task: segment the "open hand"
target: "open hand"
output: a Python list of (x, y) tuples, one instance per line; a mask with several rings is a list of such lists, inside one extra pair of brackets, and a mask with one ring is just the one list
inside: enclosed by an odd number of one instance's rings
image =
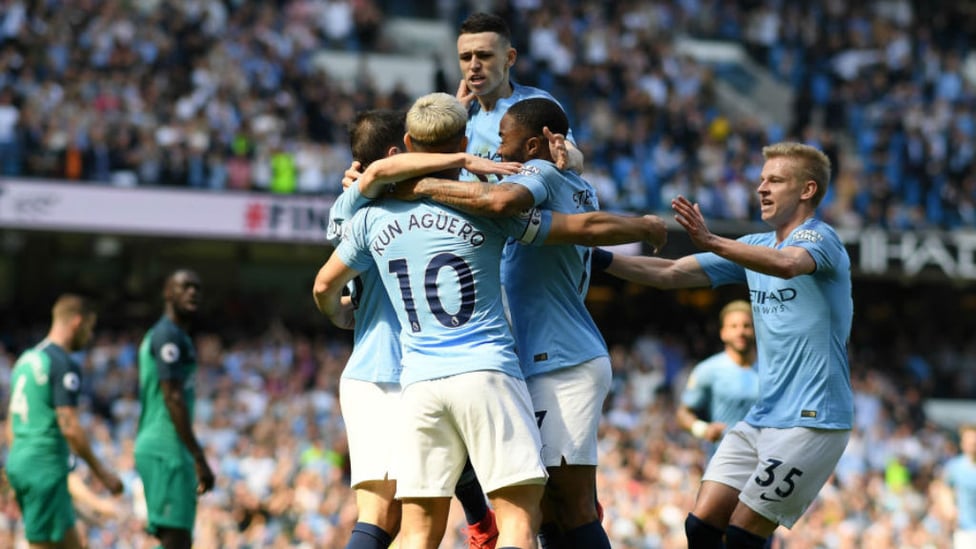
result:
[(667, 242), (667, 227), (663, 219), (655, 215), (645, 215), (642, 217), (650, 223), (649, 229), (645, 237), (644, 242), (652, 248), (652, 253), (656, 254), (661, 252)]
[(550, 153), (557, 168), (561, 170), (566, 169), (569, 160), (565, 134), (551, 132), (548, 127), (543, 127), (544, 136), (548, 139), (549, 143)]
[(469, 172), (480, 176), (492, 174), (503, 175), (509, 175), (517, 173), (521, 169), (522, 164), (518, 162), (499, 162), (469, 154), (466, 158), (465, 165), (465, 169)]
[(358, 180), (362, 175), (361, 168), (363, 167), (359, 161), (353, 161), (350, 167), (345, 170), (343, 179), (342, 180), (342, 185), (343, 189), (346, 189)]
[(673, 211), (675, 212), (674, 218), (686, 231), (694, 244), (699, 248), (705, 250), (710, 250), (710, 246), (714, 236), (708, 228), (703, 215), (700, 210), (698, 204), (692, 204), (689, 200), (684, 197), (679, 195), (671, 203)]

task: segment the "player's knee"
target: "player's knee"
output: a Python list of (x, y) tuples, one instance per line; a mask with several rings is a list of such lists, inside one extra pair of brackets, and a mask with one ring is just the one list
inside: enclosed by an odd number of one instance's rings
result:
[(728, 549), (763, 549), (766, 545), (766, 538), (755, 534), (736, 526), (729, 525), (725, 531), (726, 543), (725, 547)]
[(721, 548), (723, 533), (722, 529), (707, 523), (690, 512), (685, 519), (685, 531), (688, 542), (689, 549), (702, 549)]

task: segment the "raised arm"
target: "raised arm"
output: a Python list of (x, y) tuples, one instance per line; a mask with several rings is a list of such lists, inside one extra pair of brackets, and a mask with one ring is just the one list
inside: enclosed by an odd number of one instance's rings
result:
[(552, 157), (553, 161), (560, 170), (567, 170), (582, 174), (584, 165), (584, 158), (582, 153), (571, 140), (566, 139), (565, 135), (551, 132), (547, 126), (543, 128), (544, 135), (549, 141), (550, 153)]
[(736, 263), (749, 270), (787, 279), (813, 272), (816, 268), (816, 264), (809, 252), (798, 246), (788, 246), (781, 249), (752, 245), (736, 240), (718, 236), (710, 232), (697, 204), (693, 204), (684, 197), (679, 196), (672, 201), (676, 221), (686, 230), (695, 245), (705, 251), (709, 251)]
[(512, 217), (534, 205), (534, 199), (531, 192), (523, 185), (511, 183), (464, 182), (425, 177), (416, 182), (411, 191), (416, 195), (428, 198), (456, 209), (484, 217)]
[(670, 289), (711, 286), (710, 280), (694, 256), (686, 256), (676, 260), (644, 256), (629, 256), (621, 254), (614, 254), (606, 272), (618, 278), (640, 284), (655, 287), (661, 289)]
[(577, 214), (565, 214), (553, 211), (552, 225), (545, 244), (575, 244), (587, 246), (607, 246), (633, 242), (645, 242), (653, 248), (655, 253), (659, 252), (667, 240), (667, 227), (660, 217), (652, 215), (638, 216), (622, 216), (600, 211)]
[(354, 307), (351, 300), (342, 298), (342, 290), (348, 282), (360, 273), (346, 265), (334, 251), (325, 264), (320, 268), (313, 285), (313, 298), (318, 309), (324, 314), (330, 318), (334, 325), (346, 329), (351, 329), (355, 326)]
[(372, 199), (384, 193), (390, 184), (427, 174), (446, 170), (463, 168), (474, 174), (489, 174), (508, 175), (516, 173), (522, 164), (515, 162), (496, 162), (465, 153), (403, 153), (384, 158), (370, 164), (358, 181), (361, 194)]

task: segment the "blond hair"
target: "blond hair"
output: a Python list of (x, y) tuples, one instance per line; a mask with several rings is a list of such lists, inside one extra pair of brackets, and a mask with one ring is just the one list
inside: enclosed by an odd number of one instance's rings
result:
[(743, 312), (751, 316), (752, 314), (752, 308), (749, 302), (740, 299), (732, 301), (725, 305), (720, 311), (719, 315), (720, 325), (724, 326), (725, 319), (730, 313), (737, 312)]
[(762, 152), (765, 159), (780, 157), (786, 157), (795, 160), (793, 177), (802, 181), (814, 181), (817, 185), (817, 189), (812, 199), (813, 206), (817, 207), (825, 196), (830, 182), (831, 162), (828, 156), (818, 149), (812, 146), (795, 142), (782, 142), (763, 147)]
[(406, 120), (406, 130), (412, 142), (424, 148), (439, 148), (451, 145), (456, 145), (464, 135), (467, 122), (467, 112), (458, 100), (453, 96), (446, 93), (437, 92), (426, 95), (417, 99), (407, 113)]

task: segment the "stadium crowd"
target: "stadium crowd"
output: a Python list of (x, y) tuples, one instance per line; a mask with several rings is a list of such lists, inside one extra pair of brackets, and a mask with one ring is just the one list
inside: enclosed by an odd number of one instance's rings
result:
[[(356, 518), (355, 499), (348, 485), (347, 452), (337, 393), (339, 374), (351, 350), (348, 337), (331, 330), (310, 338), (275, 321), (261, 336), (247, 338), (225, 332), (198, 331), (195, 339), (199, 355), (196, 429), (218, 479), (215, 491), (200, 499), (194, 547), (206, 548), (306, 547), (311, 548), (342, 548)], [(939, 497), (941, 465), (957, 452), (953, 433), (927, 421), (921, 403), (930, 393), (925, 384), (913, 391), (908, 363), (893, 368), (876, 355), (854, 345), (851, 360), (856, 399), (856, 429), (834, 476), (808, 514), (791, 531), (780, 529), (777, 535), (790, 547), (949, 547), (952, 522)], [(640, 549), (685, 547), (683, 519), (692, 505), (708, 449), (678, 426), (674, 417), (677, 396), (692, 365), (716, 349), (715, 327), (689, 319), (682, 336), (653, 328), (612, 344), (613, 386), (601, 426), (599, 494), (606, 512), (605, 524), (614, 547)], [(103, 329), (84, 356), (83, 414), (94, 449), (114, 466), (127, 486), (123, 497), (107, 509), (82, 509), (92, 548), (121, 549), (151, 547), (155, 543), (142, 530), (145, 518), (132, 450), (139, 413), (136, 356), (140, 330)], [(0, 354), (0, 383), (7, 384), (16, 350), (43, 335), (40, 326), (32, 332), (21, 328), (3, 330), (6, 346)], [(13, 548), (22, 525), (11, 491), (0, 491), (0, 545)], [(462, 547), (464, 516), (456, 509), (443, 547)], [(81, 465), (77, 470), (98, 491), (100, 486)], [(0, 386), (0, 394), (9, 395), (9, 387)]]
[[(760, 145), (791, 136), (823, 148), (836, 163), (836, 186), (823, 205), (824, 217), (840, 227), (875, 225), (896, 229), (976, 226), (974, 89), (965, 64), (966, 33), (974, 17), (951, 3), (941, 4), (936, 17), (920, 17), (917, 3), (910, 0), (805, 3), (702, 0), (643, 2), (440, 2), (437, 9), (372, 0), (297, 0), (272, 3), (212, 0), (195, 2), (84, 2), (4, 0), (0, 18), (0, 173), (125, 185), (170, 185), (206, 189), (246, 189), (288, 193), (334, 193), (349, 158), (345, 130), (355, 112), (372, 107), (405, 107), (413, 99), (400, 89), (382, 94), (365, 78), (350, 90), (331, 80), (313, 60), (322, 48), (384, 52), (392, 48), (383, 31), (386, 14), (438, 16), (453, 26), (474, 8), (498, 11), (510, 22), (521, 59), (513, 71), (517, 81), (550, 90), (567, 108), (587, 163), (587, 174), (610, 209), (656, 211), (678, 193), (694, 196), (712, 218), (757, 219), (753, 185), (761, 166)], [(678, 34), (740, 42), (782, 82), (794, 88), (793, 121), (730, 120), (715, 106), (713, 68), (675, 52), (674, 39)], [(441, 71), (430, 88), (454, 92)]]
[[(710, 218), (757, 219), (753, 183), (763, 162), (758, 147), (791, 134), (819, 145), (840, 164), (824, 216), (841, 227), (872, 225), (899, 228), (976, 226), (976, 123), (970, 110), (974, 92), (964, 73), (966, 19), (951, 13), (922, 20), (909, 0), (806, 3), (701, 0), (548, 3), (526, 0), (498, 7), (512, 23), (522, 60), (514, 74), (519, 81), (549, 89), (565, 103), (587, 162), (587, 173), (607, 209), (658, 210), (679, 192), (696, 198)], [(402, 92), (381, 94), (365, 83), (350, 91), (324, 79), (310, 60), (319, 48), (384, 51), (382, 1), (304, 0), (285, 2), (85, 2), (0, 0), (0, 175), (54, 178), (117, 185), (168, 185), (214, 190), (262, 190), (287, 193), (335, 193), (348, 159), (346, 126), (358, 110), (381, 106), (404, 107), (413, 99)], [(248, 339), (213, 333), (199, 333), (198, 430), (219, 478), (216, 491), (200, 499), (196, 547), (342, 547), (357, 514), (347, 478), (345, 441), (335, 388), (350, 347), (342, 336), (305, 337), (276, 324), (260, 338)], [(952, 435), (927, 421), (920, 403), (928, 396), (976, 396), (976, 350), (927, 325), (863, 334), (851, 354), (857, 426), (835, 476), (795, 529), (777, 533), (791, 547), (949, 547), (951, 519), (938, 498), (940, 465), (957, 452)], [(689, 367), (713, 347), (706, 330), (686, 329), (682, 337), (651, 331), (613, 345), (614, 385), (602, 426), (599, 492), (615, 548), (684, 547), (683, 521), (698, 485), (707, 450), (674, 423), (675, 396)], [(96, 450), (121, 470), (128, 490), (109, 516), (90, 510), (92, 547), (142, 548), (154, 545), (145, 534), (131, 446), (138, 417), (136, 355), (139, 332), (105, 332), (85, 356), (85, 415)], [(714, 106), (711, 69), (674, 52), (671, 41), (676, 32), (742, 42), (798, 95), (792, 127), (764, 126), (758, 120), (729, 122)], [(10, 491), (0, 492), (0, 546), (17, 548), (18, 512)], [(0, 352), (0, 384), (8, 382), (15, 349), (30, 342), (3, 338), (10, 347)], [(451, 22), (469, 7), (465, 2), (442, 2)], [(841, 162), (844, 136), (850, 136), (856, 163)], [(461, 544), (459, 515), (444, 546)], [(922, 357), (919, 343), (931, 334), (933, 351)], [(431, 83), (452, 92), (450, 82)]]

